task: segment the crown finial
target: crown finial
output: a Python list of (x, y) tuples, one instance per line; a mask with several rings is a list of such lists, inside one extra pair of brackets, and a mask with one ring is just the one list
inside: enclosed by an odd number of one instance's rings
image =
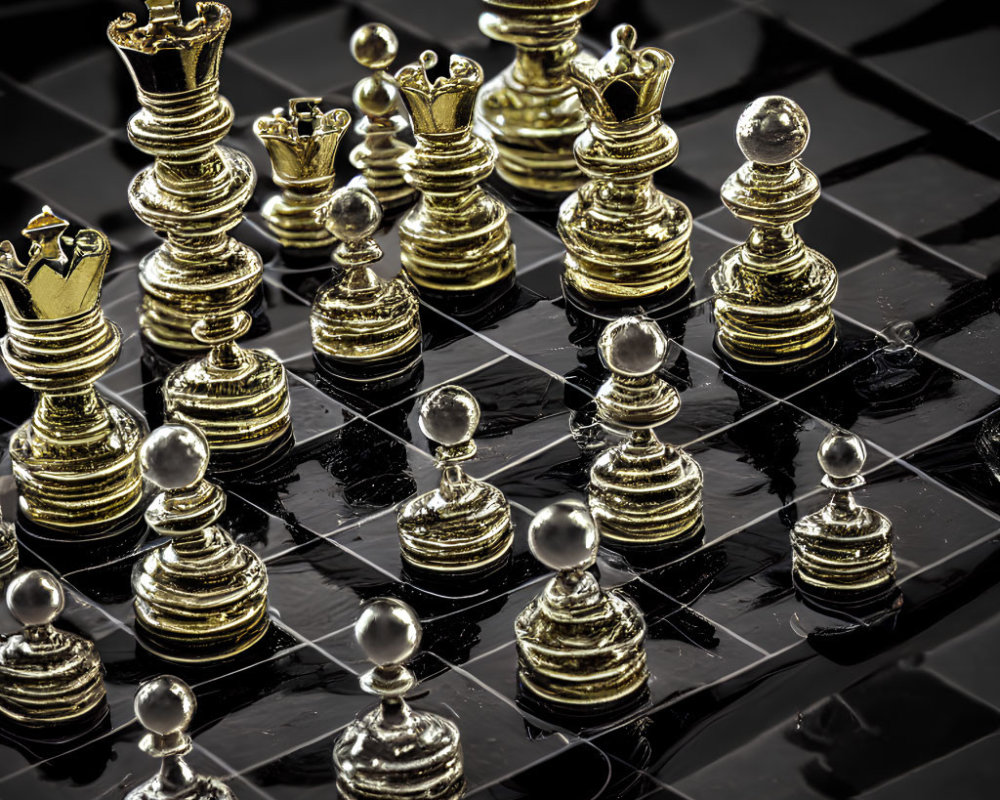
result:
[(396, 80), (412, 119), (414, 132), (420, 134), (452, 133), (471, 130), (476, 99), (484, 77), (482, 67), (474, 60), (458, 55), (452, 55), (449, 64), (449, 74), (440, 76), (432, 82), (428, 73), (438, 64), (438, 56), (433, 50), (424, 50), (417, 63), (405, 66), (396, 73)]
[(151, 25), (162, 24), (180, 24), (181, 20), (180, 0), (144, 0), (149, 13), (149, 22)]
[(41, 213), (32, 218), (27, 225), (21, 232), (23, 236), (32, 242), (32, 251), (37, 253), (41, 259), (65, 264), (68, 260), (62, 248), (62, 238), (69, 227), (69, 222), (54, 214), (49, 206), (44, 205)]

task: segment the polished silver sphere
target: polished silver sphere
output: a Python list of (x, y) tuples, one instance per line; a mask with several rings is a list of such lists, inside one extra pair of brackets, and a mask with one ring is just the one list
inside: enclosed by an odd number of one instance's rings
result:
[(367, 603), (355, 625), (355, 633), (356, 639), (370, 662), (382, 666), (403, 664), (417, 651), (422, 635), (422, 629), (417, 616), (413, 609), (405, 603), (391, 598), (378, 598)]
[(355, 31), (350, 40), (350, 47), (352, 55), (359, 64), (371, 69), (385, 69), (391, 65), (398, 53), (398, 40), (391, 28), (381, 23), (369, 23), (362, 26)]
[(327, 229), (338, 239), (345, 242), (359, 241), (371, 237), (382, 222), (382, 209), (376, 197), (366, 188), (359, 186), (345, 186), (334, 193), (326, 205), (317, 212), (321, 217)]
[(765, 96), (752, 101), (740, 116), (736, 130), (738, 144), (745, 157), (751, 161), (767, 165), (779, 165), (788, 163), (799, 157), (807, 146), (810, 135), (810, 126), (807, 117), (796, 102), (781, 96)]
[(208, 443), (203, 434), (195, 428), (182, 425), (166, 424), (152, 431), (143, 442), (139, 454), (142, 472), (147, 479), (164, 490), (180, 489), (194, 486), (203, 479), (208, 466), (210, 452)]
[(142, 684), (135, 695), (134, 710), (141, 725), (152, 733), (164, 736), (185, 731), (193, 718), (197, 705), (194, 693), (184, 681), (174, 676), (164, 675), (148, 681)]
[(822, 470), (831, 477), (837, 479), (846, 479), (859, 475), (866, 461), (866, 448), (862, 439), (855, 434), (838, 429), (834, 429), (828, 433), (821, 443), (817, 455), (818, 460)]
[(48, 624), (54, 621), (63, 610), (65, 601), (63, 589), (57, 579), (49, 571), (37, 569), (21, 573), (12, 579), (6, 588), (6, 602), (12, 616), (23, 626), (34, 626)]
[(617, 319), (606, 326), (599, 339), (598, 346), (601, 357), (610, 370), (618, 374), (636, 377), (653, 374), (662, 366), (669, 349), (669, 340), (656, 323), (645, 317), (628, 316)]
[(472, 439), (480, 422), (480, 409), (477, 401), (469, 391), (457, 385), (447, 385), (435, 389), (426, 396), (422, 404), (419, 417), (419, 426), (424, 435), (433, 442), (448, 447), (464, 444)]
[(596, 561), (599, 541), (597, 526), (586, 504), (577, 500), (563, 500), (546, 507), (534, 517), (529, 527), (528, 535), (529, 547), (536, 559), (549, 568), (558, 571), (586, 569)]

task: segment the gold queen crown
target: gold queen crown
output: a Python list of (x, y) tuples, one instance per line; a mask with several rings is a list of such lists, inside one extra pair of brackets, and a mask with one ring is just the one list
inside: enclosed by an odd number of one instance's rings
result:
[(324, 114), (321, 108), (322, 98), (295, 98), (289, 101), (289, 110), (287, 118), (282, 109), (275, 109), (271, 116), (259, 118), (255, 124), (255, 133), (268, 151), (276, 182), (282, 186), (298, 186), (327, 183), (334, 174), (334, 161), (339, 144), (351, 121), (350, 113), (340, 107)]
[[(69, 319), (92, 310), (99, 303), (101, 284), (110, 254), (110, 246), (107, 238), (97, 230), (82, 229), (74, 239), (63, 236), (70, 225), (45, 206), (40, 214), (31, 219), (21, 234), (32, 242), (27, 265), (21, 263), (10, 240), (0, 243), (0, 298), (10, 318), (21, 322)], [(63, 249), (63, 243), (74, 247), (71, 257), (67, 256)]]
[(636, 50), (637, 34), (634, 27), (628, 24), (616, 26), (611, 35), (611, 48), (597, 64), (577, 59), (571, 65), (570, 76), (579, 93), (581, 101), (590, 117), (599, 125), (619, 125), (639, 121), (659, 113), (665, 88), (674, 60), (670, 54), (661, 49), (649, 47)]
[(231, 23), (231, 12), (227, 6), (216, 2), (199, 2), (196, 6), (198, 16), (186, 23), (182, 19), (180, 0), (144, 0), (149, 12), (149, 23), (139, 27), (136, 15), (128, 11), (108, 27), (108, 37), (122, 56), (138, 88), (148, 94), (174, 94), (203, 87), (218, 80), (223, 44)]
[(419, 63), (407, 65), (397, 72), (395, 78), (412, 120), (414, 133), (420, 135), (446, 134), (471, 130), (476, 99), (484, 78), (483, 70), (477, 62), (459, 55), (451, 55), (449, 75), (438, 77), (432, 84), (427, 71), (437, 66), (438, 58), (435, 52), (428, 50), (421, 54)]

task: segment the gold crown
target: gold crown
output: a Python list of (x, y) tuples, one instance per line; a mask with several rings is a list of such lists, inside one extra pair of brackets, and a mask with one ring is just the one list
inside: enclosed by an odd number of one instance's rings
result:
[[(32, 242), (27, 265), (21, 263), (10, 240), (0, 243), (0, 300), (11, 318), (21, 321), (68, 319), (93, 309), (99, 301), (101, 284), (110, 254), (110, 246), (106, 237), (97, 230), (82, 229), (74, 239), (63, 236), (69, 226), (68, 222), (57, 216), (47, 207), (29, 222), (21, 234)], [(71, 256), (67, 256), (63, 249), (64, 243), (75, 248)]]
[(135, 13), (128, 12), (110, 24), (107, 35), (124, 60), (138, 88), (148, 94), (170, 94), (188, 91), (205, 86), (218, 79), (223, 44), (231, 23), (231, 12), (227, 6), (216, 2), (200, 2), (195, 5), (199, 16), (186, 23), (182, 19), (179, 0), (144, 0), (149, 12), (149, 23), (139, 27)]
[(575, 60), (572, 64), (570, 76), (577, 89), (586, 111), (597, 124), (615, 125), (640, 120), (660, 111), (664, 90), (675, 59), (666, 51), (650, 47), (636, 50), (637, 32), (631, 25), (619, 25), (612, 31), (610, 51), (597, 63)]
[(350, 114), (344, 109), (338, 108), (326, 113), (321, 110), (321, 98), (294, 98), (289, 101), (288, 117), (282, 109), (275, 109), (271, 116), (259, 118), (255, 124), (255, 133), (268, 151), (276, 183), (280, 185), (303, 185), (328, 182), (334, 174), (334, 161), (339, 144), (351, 121)]
[(420, 62), (405, 66), (397, 72), (395, 78), (411, 118), (415, 134), (428, 134), (451, 133), (471, 129), (476, 99), (485, 75), (480, 65), (471, 59), (457, 55), (451, 55), (449, 75), (438, 77), (432, 84), (426, 71), (438, 64), (438, 57), (433, 51), (427, 50), (420, 55)]

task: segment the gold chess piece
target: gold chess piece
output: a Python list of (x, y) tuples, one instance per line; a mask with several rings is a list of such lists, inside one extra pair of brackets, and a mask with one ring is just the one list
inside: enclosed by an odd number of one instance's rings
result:
[(267, 199), (261, 212), (271, 231), (283, 247), (295, 250), (316, 250), (332, 247), (336, 240), (316, 218), (315, 212), (328, 201), (333, 192), (335, 173), (334, 161), (341, 140), (350, 123), (350, 113), (340, 108), (325, 113), (321, 108), (322, 98), (294, 98), (289, 101), (288, 115), (280, 108), (256, 121), (254, 131), (268, 152), (272, 167), (272, 178), (282, 192)]
[(249, 453), (269, 458), (292, 440), (285, 370), (276, 359), (262, 351), (243, 349), (235, 342), (251, 328), (250, 316), (243, 310), (261, 286), (262, 260), (257, 252), (227, 235), (241, 220), (256, 183), (252, 164), (244, 154), (219, 144), (231, 127), (235, 113), (227, 100), (219, 95), (218, 76), (223, 43), (231, 22), (230, 9), (217, 2), (200, 2), (196, 19), (184, 23), (179, 0), (146, 0), (150, 22), (140, 27), (131, 12), (111, 24), (107, 34), (125, 62), (136, 85), (142, 109), (129, 121), (129, 136), (135, 146), (157, 160), (137, 175), (129, 190), (129, 202), (139, 218), (167, 239), (140, 262), (140, 280), (144, 290), (140, 321), (145, 339), (166, 350), (188, 354), (209, 351), (206, 357), (183, 364), (168, 376), (163, 391), (167, 419), (199, 427), (210, 442), (216, 471), (247, 460)]
[(117, 361), (121, 346), (121, 330), (106, 319), (100, 305), (100, 286), (111, 253), (107, 237), (95, 230), (83, 229), (73, 238), (65, 236), (69, 224), (45, 208), (21, 233), (31, 241), (27, 266), (21, 263), (10, 241), (0, 243), (0, 298), (7, 313), (8, 333), (2, 343), (3, 358), (14, 378), (39, 394), (31, 419), (15, 432), (9, 446), (20, 507), (27, 521), (75, 539), (107, 537), (123, 531), (139, 519), (143, 488), (136, 457), (144, 428), (124, 410), (98, 395), (94, 384)]
[(598, 528), (584, 503), (570, 499), (545, 507), (533, 520), (529, 529), (529, 546), (536, 559), (557, 573), (516, 619), (515, 626), (519, 684), (529, 697), (558, 706), (593, 710), (637, 696), (645, 689), (648, 676), (645, 649), (645, 623), (641, 612), (631, 600), (615, 591), (604, 591), (589, 569), (595, 564), (599, 542)]
[(737, 143), (748, 161), (727, 179), (722, 189), (722, 199), (734, 215), (754, 225), (745, 243), (726, 252), (716, 266), (712, 281), (718, 347), (728, 358), (748, 366), (765, 367), (802, 364), (828, 353), (836, 343), (835, 323), (831, 306), (837, 290), (837, 273), (831, 261), (804, 245), (793, 224), (807, 217), (820, 194), (819, 178), (798, 160), (808, 142), (810, 131), (807, 116), (794, 101), (778, 96), (760, 97), (745, 108), (737, 125)]
[(351, 164), (359, 169), (367, 188), (375, 195), (386, 214), (391, 214), (415, 200), (416, 189), (406, 182), (399, 161), (412, 147), (396, 138), (409, 127), (404, 114), (400, 113), (400, 93), (387, 71), (398, 54), (398, 41), (393, 31), (383, 23), (369, 23), (357, 29), (349, 42), (354, 60), (362, 66), (372, 70), (372, 74), (359, 81), (354, 90), (353, 101), (363, 116), (357, 124), (356, 131), (365, 140), (353, 149), (350, 156)]
[(677, 390), (656, 374), (668, 353), (669, 341), (656, 323), (641, 317), (624, 317), (608, 324), (598, 342), (599, 353), (613, 375), (597, 390), (597, 415), (607, 426), (627, 430), (628, 436), (622, 443), (609, 448), (598, 456), (591, 468), (588, 501), (602, 538), (633, 545), (654, 545), (679, 543), (700, 532), (702, 525), (702, 472), (698, 464), (680, 448), (660, 442), (653, 429), (675, 417), (681, 407)]
[(16, 726), (26, 728), (45, 728), (52, 731), (55, 727), (96, 725), (108, 713), (102, 663), (94, 644), (85, 638), (57, 629), (52, 625), (64, 608), (64, 592), (58, 580), (46, 570), (31, 570), (17, 574), (6, 588), (6, 602), (11, 615), (23, 628), (22, 632), (0, 638), (0, 714)]
[(691, 214), (686, 206), (653, 187), (653, 174), (674, 162), (678, 153), (678, 136), (662, 121), (660, 107), (674, 57), (657, 48), (636, 49), (636, 30), (630, 25), (618, 25), (611, 35), (612, 48), (599, 62), (574, 62), (569, 73), (588, 115), (587, 130), (578, 138), (575, 149), (577, 163), (590, 180), (563, 202), (559, 214), (558, 231), (566, 247), (564, 279), (566, 287), (586, 301), (639, 304), (656, 297), (667, 298), (689, 289)]
[(483, 0), (486, 10), (480, 17), (480, 29), (490, 38), (516, 45), (516, 60), (484, 87), (476, 110), (477, 118), (499, 148), (498, 172), (504, 180), (518, 188), (542, 192), (564, 192), (573, 190), (584, 180), (573, 157), (574, 142), (585, 128), (585, 113), (569, 77), (570, 66), (575, 58), (592, 58), (579, 52), (575, 39), (580, 30), (580, 20), (596, 6), (598, 0)]
[(862, 438), (848, 432), (833, 429), (822, 441), (817, 456), (824, 474), (822, 485), (831, 490), (831, 499), (821, 510), (803, 517), (794, 525), (791, 535), (794, 578), (804, 590), (844, 597), (865, 594), (889, 587), (894, 578), (896, 566), (893, 554), (891, 521), (880, 513), (856, 503), (852, 493), (864, 486), (865, 481), (861, 474), (866, 458), (866, 449)]
[(0, 586), (17, 569), (19, 553), (14, 524), (3, 519), (0, 513)]
[(367, 382), (405, 377), (420, 363), (422, 350), (419, 303), (410, 285), (402, 277), (386, 280), (377, 275), (370, 266), (382, 258), (383, 252), (372, 236), (381, 224), (382, 214), (375, 196), (365, 188), (345, 187), (334, 193), (329, 203), (317, 211), (317, 217), (341, 243), (336, 249), (333, 261), (343, 272), (320, 288), (314, 299), (310, 319), (313, 345), (318, 363), (333, 378)]
[(135, 694), (134, 707), (136, 717), (147, 732), (139, 742), (139, 748), (148, 755), (162, 759), (159, 773), (128, 793), (124, 800), (235, 800), (234, 794), (223, 782), (216, 778), (195, 773), (183, 758), (192, 748), (192, 741), (187, 732), (197, 707), (195, 695), (185, 682), (173, 676), (165, 675), (144, 682)]
[(430, 82), (427, 71), (437, 64), (437, 55), (425, 50), (419, 63), (406, 66), (397, 72), (396, 80), (412, 121), (417, 146), (400, 160), (408, 182), (422, 193), (417, 205), (406, 213), (399, 228), (403, 267), (418, 289), (455, 296), (485, 290), (497, 291), (513, 284), (516, 258), (505, 205), (478, 186), (492, 172), (497, 149), (472, 132), (473, 108), (484, 76), (481, 67), (474, 61), (454, 54), (450, 60), (450, 74)]
[(177, 425), (164, 425), (152, 432), (142, 444), (140, 459), (145, 477), (164, 491), (155, 497), (145, 514), (150, 528), (173, 541), (150, 552), (135, 564), (132, 579), (137, 636), (146, 648), (163, 659), (180, 662), (205, 662), (231, 657), (256, 644), (268, 630), (267, 592), (268, 578), (263, 562), (249, 548), (234, 542), (226, 532), (215, 524), (225, 509), (226, 496), (220, 487), (204, 479), (209, 453), (207, 440), (195, 429)]
[(436, 458), (441, 474), (440, 486), (435, 490), (421, 495), (402, 505), (397, 516), (402, 556), (407, 563), (419, 569), (447, 573), (479, 572), (496, 566), (509, 552), (513, 543), (510, 507), (502, 492), (494, 486), (466, 475), (460, 463), (475, 456), (476, 447), (473, 437), (480, 420), (480, 408), (473, 395), (460, 386), (448, 385), (434, 390), (423, 400), (418, 425), (427, 438), (437, 444)]
[(379, 706), (348, 725), (334, 746), (333, 757), (339, 796), (345, 800), (399, 800), (406, 798), (425, 800), (457, 800), (466, 792), (459, 731), (452, 722), (436, 714), (411, 708), (404, 697), (416, 684), (416, 678), (404, 664), (419, 648), (422, 630), (417, 616), (407, 604), (388, 598), (378, 598), (366, 603), (355, 626), (355, 638), (374, 668), (364, 674), (360, 682), (363, 690), (380, 698)]

